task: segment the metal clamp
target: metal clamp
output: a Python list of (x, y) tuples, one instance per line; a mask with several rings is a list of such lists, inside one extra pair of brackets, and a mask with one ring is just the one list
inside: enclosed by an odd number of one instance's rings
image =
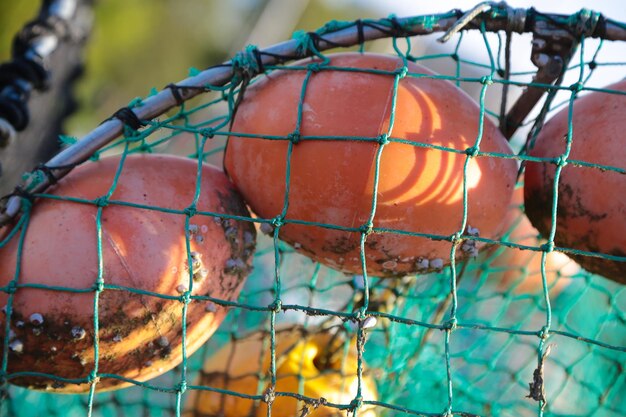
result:
[[(548, 19), (537, 19), (534, 15), (534, 10), (530, 9), (533, 29), (534, 34), (530, 60), (538, 69), (532, 81), (533, 84), (539, 84), (550, 85), (554, 83), (560, 84), (560, 78), (564, 73), (579, 43), (580, 37), (568, 27), (563, 27), (555, 21)], [(506, 138), (511, 138), (540, 99), (545, 92), (545, 88), (530, 85), (524, 91), (501, 122), (500, 128)]]

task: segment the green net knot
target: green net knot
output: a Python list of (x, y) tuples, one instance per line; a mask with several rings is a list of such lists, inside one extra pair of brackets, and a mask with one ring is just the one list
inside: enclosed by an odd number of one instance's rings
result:
[(546, 324), (546, 326), (544, 326), (537, 332), (537, 336), (541, 339), (543, 340), (547, 340), (549, 337), (550, 335), (549, 328)]
[(200, 130), (199, 129), (199, 134), (204, 137), (210, 139), (212, 139), (215, 135), (215, 129), (210, 127), (208, 128), (204, 128)]
[(97, 207), (102, 208), (107, 207), (109, 204), (109, 200), (108, 196), (100, 196), (94, 200), (94, 203)]
[(487, 75), (482, 77), (481, 76), (480, 82), (481, 84), (486, 85), (492, 85), (493, 83), (493, 79), (491, 75)]
[(322, 70), (322, 66), (321, 64), (317, 62), (315, 62), (308, 64), (307, 67), (308, 70), (314, 73), (316, 73)]
[(471, 158), (475, 157), (478, 155), (479, 151), (479, 147), (475, 146), (471, 146), (473, 147), (469, 147), (465, 150), (465, 154)]
[(278, 228), (284, 225), (284, 220), (283, 216), (279, 215), (279, 216), (274, 217), (271, 221), (272, 226), (274, 226), (274, 228)]
[(95, 282), (93, 286), (93, 290), (98, 293), (103, 291), (104, 289), (104, 282), (101, 280), (99, 280)]
[(152, 147), (148, 144), (144, 140), (137, 148), (138, 151), (142, 153), (153, 153)]
[(400, 68), (395, 71), (396, 76), (400, 79), (405, 78), (409, 71), (407, 66), (405, 64), (404, 66)]
[(37, 187), (40, 184), (46, 179), (46, 169), (50, 170), (46, 166), (42, 164), (38, 169), (32, 172), (22, 174), (22, 180), (27, 184), (26, 189), (21, 187), (17, 187), (16, 192), (19, 194)]
[(188, 217), (190, 218), (196, 215), (197, 213), (197, 208), (195, 204), (191, 204), (191, 205), (185, 208), (184, 210), (184, 214)]
[(462, 234), (458, 231), (451, 235), (450, 236), (450, 241), (455, 245), (461, 242), (462, 238)]
[(181, 294), (180, 298), (180, 302), (186, 305), (190, 304), (191, 300), (192, 302), (191, 295), (191, 291), (187, 290), (186, 290)]
[(317, 47), (316, 42), (320, 35), (314, 32), (308, 32), (300, 30), (296, 30), (292, 35), (292, 39), (296, 41), (296, 45), (295, 47), (296, 53), (300, 56), (306, 56), (309, 52), (317, 56), (323, 60), (322, 62), (324, 66), (329, 63), (330, 59), (320, 53)]
[(301, 139), (301, 135), (297, 132), (293, 132), (288, 135), (288, 139), (295, 145), (299, 143)]
[(4, 291), (5, 292), (8, 294), (13, 294), (16, 292), (17, 288), (17, 283), (14, 279), (7, 284), (7, 285)]
[(457, 329), (458, 322), (455, 316), (442, 324), (443, 330), (449, 331), (453, 331)]
[(280, 313), (282, 310), (282, 301), (279, 299), (275, 300), (275, 301), (268, 305), (268, 310), (273, 312), (276, 313)]
[(101, 152), (97, 151), (92, 154), (92, 156), (88, 159), (93, 162), (98, 162), (100, 159), (100, 153)]
[(597, 62), (594, 60), (593, 60), (588, 63), (588, 66), (590, 70), (594, 70), (597, 66)]
[(305, 31), (301, 30), (297, 30), (293, 32), (292, 37), (296, 42), (296, 48), (295, 46), (296, 51), (299, 55), (303, 55), (307, 53), (306, 52), (314, 49), (313, 41), (309, 33)]
[(406, 23), (398, 21), (396, 14), (389, 14), (386, 20), (385, 23), (388, 24), (392, 32), (394, 38), (399, 38), (411, 36), (412, 34), (407, 28)]
[(389, 137), (387, 133), (382, 133), (384, 134), (379, 135), (377, 139), (378, 144), (383, 145), (385, 145), (389, 143)]
[(364, 224), (359, 227), (359, 229), (360, 233), (366, 236), (370, 235), (373, 231), (373, 225), (371, 221), (369, 222)]
[(241, 51), (237, 52), (231, 61), (232, 66), (235, 73), (244, 75), (244, 78), (251, 78), (263, 71), (263, 65), (258, 47), (254, 45), (248, 45)]
[(100, 381), (100, 377), (97, 376), (97, 373), (95, 369), (88, 374), (87, 381), (90, 385), (96, 384)]
[(450, 57), (453, 61), (458, 62), (459, 60), (460, 59), (458, 54), (456, 53), (454, 53), (450, 55)]
[(569, 87), (570, 90), (576, 93), (577, 93), (583, 90), (584, 86), (583, 83), (579, 82), (578, 82), (571, 84)]
[(185, 393), (188, 387), (187, 386), (187, 381), (183, 379), (177, 386), (176, 388), (176, 392), (181, 394), (181, 395)]
[(561, 156), (557, 157), (552, 160), (554, 164), (558, 166), (563, 167), (568, 163), (566, 158), (565, 155), (559, 155)]
[(353, 412), (361, 408), (363, 404), (363, 398), (362, 396), (358, 396), (351, 401), (349, 407), (349, 412)]
[(544, 252), (549, 253), (553, 251), (554, 251), (554, 243), (555, 242), (551, 241), (540, 246), (540, 249)]
[(131, 143), (140, 141), (141, 140), (145, 139), (145, 137), (136, 129), (135, 129), (131, 126), (124, 124), (123, 129), (123, 135), (126, 140)]

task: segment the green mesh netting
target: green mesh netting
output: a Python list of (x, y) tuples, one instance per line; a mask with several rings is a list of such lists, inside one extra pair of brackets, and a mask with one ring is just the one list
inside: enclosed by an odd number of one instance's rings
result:
[[(509, 250), (540, 251), (549, 248), (536, 236), (521, 236), (515, 232), (523, 221), (520, 208), (517, 219), (496, 245), (464, 263), (455, 260), (454, 236), (426, 236), (450, 241), (450, 265), (439, 273), (388, 279), (359, 275), (346, 275), (312, 261), (279, 240), (281, 226), (295, 219), (250, 219), (269, 234), (259, 233), (253, 269), (236, 304), (185, 291), (179, 298), (183, 310), (190, 303), (211, 301), (230, 306), (227, 318), (208, 342), (190, 357), (184, 350), (181, 365), (159, 377), (119, 391), (99, 393), (96, 383), (87, 395), (44, 393), (11, 385), (10, 362), (20, 358), (8, 348), (10, 335), (5, 331), (1, 373), (5, 379), (1, 413), (7, 416), (159, 416), (182, 415), (189, 409), (188, 397), (217, 388), (202, 384), (199, 375), (204, 362), (229, 341), (239, 340), (256, 331), (265, 330), (267, 347), (275, 359), (269, 369), (257, 371), (272, 382), (280, 358), (275, 356), (276, 344), (273, 334), (281, 325), (298, 324), (310, 329), (321, 326), (340, 335), (359, 336), (359, 379), (374, 375), (379, 399), (360, 403), (359, 398), (335, 406), (338, 413), (362, 413), (374, 406), (376, 415), (595, 416), (626, 416), (626, 374), (623, 369), (626, 356), (626, 293), (623, 286), (578, 268), (547, 271), (533, 264), (511, 265), (501, 261)], [(477, 93), (481, 118), (470, 158), (505, 158), (511, 156), (479, 152), (484, 117), (500, 118), (501, 88), (507, 84), (509, 97), (529, 85), (533, 70), (515, 70), (504, 80), (504, 37), (482, 31), (475, 38), (460, 36), (449, 52), (429, 54), (422, 45), (429, 45), (430, 36), (391, 39), (387, 50), (405, 59), (436, 67), (441, 76)], [(181, 106), (137, 131), (127, 127), (124, 137), (97, 154), (148, 152), (182, 154), (220, 165), (241, 78), (235, 78), (229, 86), (208, 88), (210, 92)], [(557, 93), (548, 104), (548, 117), (563, 106), (570, 106), (599, 69), (625, 65), (613, 55), (602, 54), (606, 43), (584, 38), (561, 87), (540, 86)], [(39, 286), (54, 291), (93, 293), (95, 301), (105, 291), (145, 292), (132, 288), (117, 288), (108, 284), (104, 266), (99, 264), (93, 288), (81, 289)], [(531, 117), (511, 142), (518, 160), (528, 159), (522, 151), (526, 133), (536, 120)], [(547, 402), (528, 398), (538, 363)], [(380, 141), (377, 158), (394, 139), (391, 121), (386, 142), (376, 138), (333, 138), (337, 140)], [(14, 232), (4, 240), (21, 239), (29, 218), (29, 204)], [(1, 291), (9, 294), (6, 315), (11, 313), (11, 293), (20, 290), (20, 281), (11, 277)], [(230, 395), (262, 401), (270, 399), (261, 383), (255, 396), (227, 391)], [(397, 82), (403, 77), (419, 76), (405, 69), (385, 74)], [(276, 396), (293, 396), (313, 403), (320, 399), (302, 397), (303, 377), (299, 393), (277, 392)], [(107, 209), (101, 199), (87, 203), (98, 205), (97, 229), (101, 230), (100, 218)], [(467, 190), (464, 186), (464, 221), (458, 232), (466, 239)], [(191, 215), (215, 217), (220, 214), (178, 210), (191, 223)], [(95, 369), (83, 382), (117, 376), (98, 374)], [(303, 47), (315, 50), (315, 42), (303, 35)], [(464, 149), (437, 148), (438, 152), (466, 153)], [(254, 65), (254, 59), (238, 59), (237, 65)], [(367, 232), (362, 231), (361, 256), (363, 260)], [(50, 382), (69, 383), (58, 376), (49, 375)], [(600, 168), (624, 174), (622, 166)], [(370, 220), (376, 230), (374, 199)], [(94, 325), (102, 329), (95, 307)], [(321, 63), (315, 71), (332, 71)], [(170, 295), (146, 294), (152, 297), (177, 298)], [(199, 190), (195, 177), (189, 185)], [(624, 258), (598, 255), (624, 262)], [(269, 72), (283, 66), (265, 67)], [(230, 140), (244, 140), (233, 134)], [(272, 140), (293, 140), (286, 136)], [(130, 104), (140, 107), (141, 99)], [(38, 198), (54, 198), (43, 193)], [(301, 141), (314, 140), (302, 135)], [(463, 177), (467, 180), (467, 162)], [(545, 266), (545, 253), (540, 264)]]

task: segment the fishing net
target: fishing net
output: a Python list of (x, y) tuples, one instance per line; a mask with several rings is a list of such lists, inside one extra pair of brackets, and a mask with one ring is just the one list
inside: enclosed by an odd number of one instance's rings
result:
[[(10, 373), (10, 363), (21, 360), (10, 331), (17, 323), (4, 319), (2, 416), (153, 416), (192, 415), (193, 399), (206, 392), (221, 392), (248, 403), (275, 402), (267, 414), (276, 415), (280, 397), (298, 398), (304, 416), (325, 401), (303, 395), (307, 377), (301, 358), (292, 391), (271, 390), (286, 352), (280, 346), (277, 335), (286, 328), (304, 329), (301, 340), (320, 333), (334, 335), (339, 342), (338, 359), (346, 364), (350, 343), (357, 339), (355, 369), (334, 372), (338, 379), (354, 377), (358, 387), (344, 402), (324, 404), (340, 415), (378, 415), (617, 416), (626, 415), (626, 373), (622, 372), (626, 351), (626, 294), (622, 285), (588, 272), (567, 259), (555, 267), (545, 261), (551, 248), (526, 222), (521, 198), (511, 202), (509, 229), (496, 241), (466, 234), (468, 190), (463, 189), (463, 225), (454, 236), (426, 235), (422, 237), (450, 242), (450, 264), (437, 272), (400, 278), (380, 278), (366, 274), (346, 274), (315, 262), (280, 240), (281, 228), (297, 218), (245, 218), (259, 229), (252, 270), (236, 303), (186, 291), (179, 295), (149, 293), (144, 296), (180, 299), (181, 310), (191, 303), (212, 303), (228, 306), (228, 316), (208, 342), (190, 356), (183, 348), (181, 364), (163, 375), (118, 391), (98, 393), (98, 379), (116, 377), (92, 371), (79, 382), (92, 382), (90, 393), (82, 395), (36, 391), (10, 384), (11, 380), (25, 374)], [(406, 67), (382, 74), (397, 81), (404, 77), (426, 77), (449, 80), (473, 93), (481, 108), (471, 151), (414, 143), (441, 153), (452, 152), (471, 158), (509, 158), (522, 162), (530, 159), (525, 152), (526, 138), (538, 134), (545, 118), (572, 104), (604, 70), (625, 65), (589, 28), (577, 32), (576, 49), (567, 69), (556, 84), (533, 83), (534, 67), (514, 68), (506, 63), (512, 50), (531, 39), (529, 35), (489, 31), (484, 20), (470, 24), (471, 31), (455, 36), (447, 49), (430, 52), (441, 23), (461, 16), (456, 12), (432, 16), (352, 22), (331, 22), (316, 32), (295, 34), (300, 56), (316, 54), (322, 63), (289, 70), (311, 74), (334, 70), (323, 62), (330, 46), (340, 49), (343, 45), (324, 41), (331, 32), (354, 30), (359, 49), (380, 48), (383, 41), (367, 43), (364, 29), (378, 31), (388, 38), (385, 48), (403, 60), (435, 68), (440, 75), (415, 74)], [(260, 65), (263, 53), (251, 46), (228, 64), (216, 67), (230, 71), (232, 79), (223, 86), (205, 85), (200, 96), (183, 102), (163, 116), (136, 124), (126, 116), (123, 136), (93, 153), (92, 160), (109, 154), (172, 153), (221, 165), (226, 140), (246, 140), (228, 129), (239, 100), (257, 80), (256, 73), (285, 69), (286, 63)], [(541, 110), (530, 115), (510, 141), (515, 155), (487, 154), (480, 149), (484, 119), (503, 122), (502, 100), (509, 100), (504, 110), (529, 86), (548, 93)], [(259, 381), (253, 393), (211, 384), (201, 377), (203, 364), (225, 346), (232, 346), (257, 334), (264, 347), (243, 358)], [(21, 189), (22, 214), (12, 233), (4, 236), (0, 249), (27, 230), (32, 199), (58, 198), (44, 192), (28, 193), (46, 175), (39, 170), (29, 177), (30, 188)], [(95, 300), (108, 291), (143, 292), (135, 288), (116, 288), (108, 283), (104, 265), (98, 265), (93, 288), (81, 289), (39, 285), (50, 291), (93, 294)], [(587, 11), (559, 20), (533, 11), (527, 15), (562, 28), (575, 27), (581, 19), (624, 27)], [(475, 257), (460, 261), (455, 254), (462, 241), (479, 241), (490, 244)], [(11, 317), (11, 295), (21, 289), (18, 273), (2, 278), (8, 299), (4, 317)], [(376, 142), (380, 154), (394, 138), (392, 125), (388, 137), (355, 138), (333, 137), (334, 141), (355, 140)], [(190, 224), (198, 217), (224, 218), (220, 213), (170, 210)], [(93, 204), (100, 213), (121, 202), (96, 199), (75, 204)], [(354, 230), (362, 235), (360, 256), (363, 262), (369, 230)], [(367, 377), (376, 382), (377, 398), (366, 395)], [(626, 173), (623, 166), (599, 166), (587, 163), (606, 172)], [(267, 139), (290, 141), (289, 153), (297, 145), (292, 135)], [(57, 375), (47, 375), (51, 385), (70, 383)], [(624, 262), (626, 257), (600, 253), (593, 256)], [(493, 9), (488, 19), (506, 15), (508, 9)], [(149, 97), (131, 101), (129, 108), (141, 108)], [(190, 90), (173, 86), (169, 89), (179, 96)], [(199, 182), (191, 177), (189, 186), (201, 192)], [(98, 308), (93, 321), (103, 330), (108, 324), (98, 322)], [(269, 366), (262, 366), (265, 353), (272, 359)], [(373, 233), (377, 233), (375, 214), (372, 210)], [(63, 138), (70, 149), (76, 140)], [(137, 207), (157, 211), (168, 207)], [(558, 248), (562, 252), (577, 253), (570, 248)], [(463, 183), (467, 181), (467, 168), (464, 164)], [(317, 140), (300, 135), (299, 141)], [(275, 181), (289, 182), (288, 175)], [(186, 322), (179, 323), (184, 335)], [(385, 233), (414, 233), (394, 230)]]

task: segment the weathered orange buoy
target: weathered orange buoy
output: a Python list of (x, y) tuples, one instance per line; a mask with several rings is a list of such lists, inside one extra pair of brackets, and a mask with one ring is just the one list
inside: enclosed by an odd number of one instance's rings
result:
[[(181, 362), (183, 303), (178, 299), (167, 299), (131, 292), (127, 288), (178, 297), (189, 288), (189, 265), (185, 235), (189, 236), (193, 283), (192, 295), (207, 295), (227, 300), (236, 298), (249, 271), (255, 243), (255, 229), (251, 223), (201, 215), (192, 216), (187, 230), (184, 215), (109, 203), (102, 211), (102, 267), (104, 283), (123, 287), (114, 289), (104, 287), (97, 300), (98, 322), (98, 372), (112, 374), (140, 381), (149, 380)], [(98, 274), (96, 205), (41, 198), (33, 208), (25, 237), (17, 281), (18, 285), (37, 284), (83, 290), (79, 293), (19, 286), (14, 294), (10, 324), (8, 372), (38, 372), (71, 379), (88, 377), (95, 367), (94, 290)], [(198, 161), (165, 155), (129, 155), (126, 161), (111, 200), (156, 207), (183, 210), (193, 202)], [(120, 157), (110, 157), (77, 168), (50, 190), (55, 196), (95, 199), (108, 193), (120, 161)], [(203, 165), (200, 197), (196, 210), (235, 215), (248, 216), (247, 209), (225, 175), (214, 167)], [(186, 351), (188, 356), (205, 342), (225, 317), (226, 309), (213, 303), (192, 300), (188, 305), (187, 316)], [(8, 375), (11, 383), (36, 389), (47, 389), (62, 392), (84, 392), (90, 388), (89, 383), (71, 384), (44, 377), (24, 376), (12, 378)], [(15, 236), (0, 252), (0, 285), (7, 286), (16, 274), (19, 236)], [(130, 384), (119, 379), (102, 377), (98, 383), (97, 390), (120, 388)], [(7, 305), (7, 294), (0, 291), (0, 306)], [(6, 315), (1, 315), (0, 326), (3, 341)]]
[[(557, 246), (617, 256), (626, 258), (626, 176), (618, 172), (568, 164), (562, 170), (559, 182), (555, 242)], [(569, 159), (626, 169), (626, 148), (624, 138), (626, 130), (626, 96), (622, 94), (612, 94), (601, 92), (592, 92), (581, 97), (574, 102), (573, 117), (573, 139)], [(527, 162), (524, 193), (526, 212), (533, 225), (546, 237), (550, 232), (555, 166), (552, 162)], [(566, 138), (568, 130), (568, 108), (562, 110), (549, 120), (539, 134), (529, 154), (536, 157), (559, 158), (566, 151)], [(626, 285), (626, 262), (615, 261), (592, 256), (570, 254), (586, 270)], [(626, 93), (626, 79), (605, 88)]]
[[(461, 229), (463, 210), (463, 170), (467, 149), (473, 148), (478, 135), (479, 107), (461, 90), (446, 80), (407, 76), (399, 82), (391, 137), (417, 143), (456, 149), (458, 153), (393, 141), (385, 145), (381, 158), (374, 227), (450, 237)], [(360, 257), (360, 228), (366, 226), (372, 207), (376, 156), (380, 145), (375, 142), (340, 140), (302, 140), (293, 145), (290, 163), (288, 210), (279, 236), (301, 252), (320, 262), (345, 272), (362, 273)], [(236, 136), (237, 134), (286, 136), (295, 133), (305, 71), (281, 70), (270, 74), (248, 88), (235, 116), (225, 155), (225, 169), (255, 214), (265, 219), (281, 215), (285, 194), (288, 141)], [(394, 94), (394, 75), (328, 69), (312, 73), (304, 94), (300, 131), (301, 136), (379, 138), (388, 131)], [(489, 238), (496, 238), (513, 192), (518, 165), (511, 159), (480, 156), (470, 159), (467, 171), (468, 208), (468, 232)], [(365, 248), (368, 273), (379, 276), (397, 276), (440, 269), (450, 261), (451, 242), (394, 233), (376, 233), (368, 236)], [(404, 64), (399, 57), (374, 54), (343, 53), (328, 56), (332, 67), (399, 72)], [(487, 152), (512, 153), (506, 141), (491, 121), (485, 119), (480, 149)], [(351, 231), (289, 223), (292, 219), (358, 229)], [(430, 70), (408, 62), (409, 72), (430, 75)], [(468, 245), (469, 253), (459, 250), (459, 257), (475, 254), (475, 245)], [(302, 65), (320, 61), (303, 60), (293, 65)]]

